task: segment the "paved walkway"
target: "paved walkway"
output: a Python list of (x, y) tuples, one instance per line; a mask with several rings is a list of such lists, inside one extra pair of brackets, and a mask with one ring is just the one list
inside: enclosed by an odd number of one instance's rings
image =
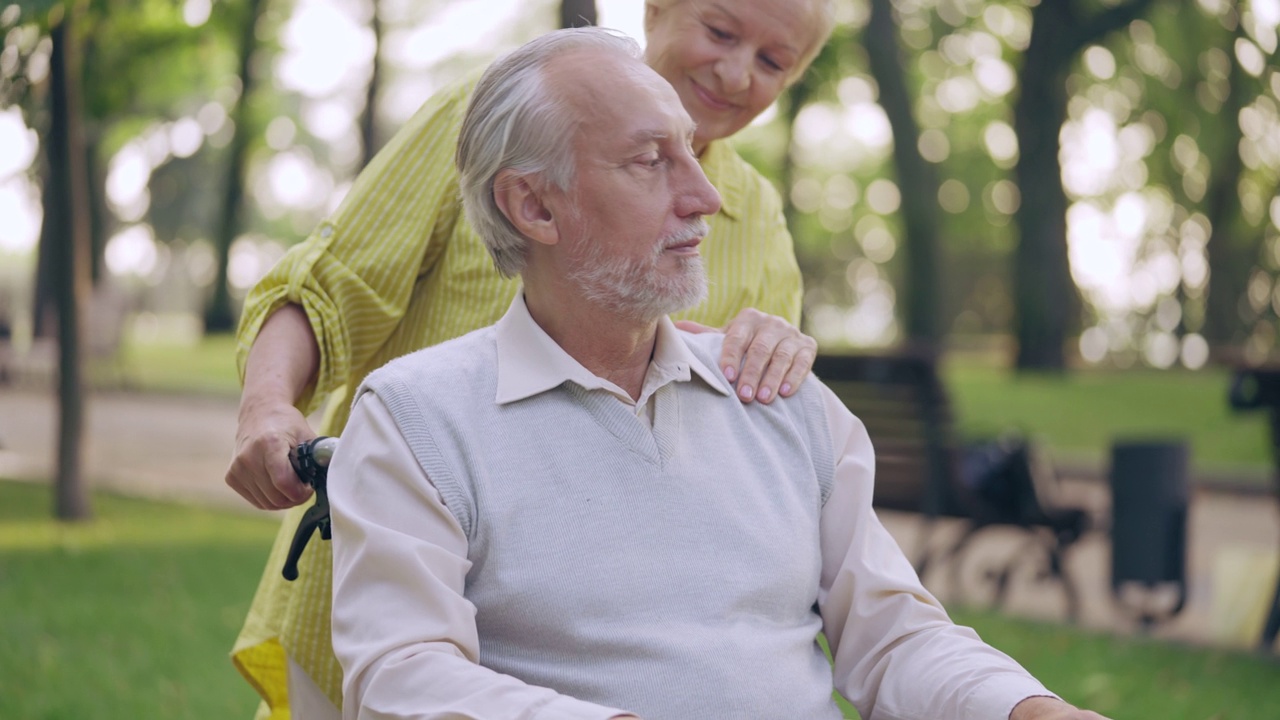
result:
[[(176, 499), (251, 509), (223, 480), (233, 452), (237, 402), (224, 398), (154, 394), (102, 393), (89, 396), (87, 410), (85, 474), (94, 486), (167, 499)], [(57, 411), (55, 397), (47, 392), (0, 386), (0, 476), (23, 479), (44, 479), (51, 476), (55, 461), (57, 430)]]
[[(89, 398), (86, 453), (88, 477), (95, 486), (166, 499), (191, 501), (256, 513), (223, 483), (223, 477), (233, 449), (236, 403), (224, 398), (102, 393)], [(1194, 492), (1189, 517), (1189, 595), (1186, 609), (1172, 622), (1155, 629), (1154, 635), (1201, 643), (1253, 645), (1258, 635), (1263, 604), (1269, 600), (1280, 558), (1280, 505), (1268, 496), (1245, 496), (1199, 489)], [(0, 477), (42, 480), (51, 476), (56, 439), (56, 405), (50, 393), (0, 385)], [(1080, 586), (1082, 625), (1117, 632), (1134, 631), (1137, 623), (1118, 610), (1109, 588), (1110, 544), (1104, 533), (1093, 533), (1081, 540), (1068, 558), (1068, 567)], [(926, 573), (925, 583), (946, 602), (980, 602), (991, 593), (982, 583), (983, 572), (1025, 547), (1028, 536), (1015, 530), (998, 528), (984, 531), (960, 561), (958, 588), (949, 567), (941, 564)], [(1036, 582), (1034, 563), (1026, 563), (1013, 576), (1006, 607), (1014, 614), (1060, 621), (1066, 614), (1062, 595), (1052, 583)], [(1099, 518), (1107, 517), (1108, 489), (1098, 481), (1066, 480), (1063, 499), (1086, 506)], [(921, 518), (910, 514), (882, 513), (884, 523), (913, 558), (920, 540)], [(933, 541), (944, 544), (960, 527), (943, 522)]]

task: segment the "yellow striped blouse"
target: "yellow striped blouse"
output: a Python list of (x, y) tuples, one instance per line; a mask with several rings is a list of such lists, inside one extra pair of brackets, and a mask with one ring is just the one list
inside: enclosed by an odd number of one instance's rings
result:
[[(247, 296), (238, 333), (238, 360), (242, 374), (248, 351), (267, 316), (286, 303), (299, 303), (306, 311), (321, 350), (318, 379), (299, 405), (309, 414), (328, 398), (320, 435), (338, 435), (345, 424), (354, 392), (365, 375), (392, 359), (498, 321), (518, 289), (518, 280), (502, 278), (494, 269), (486, 248), (462, 217), (453, 156), (463, 113), (478, 75), (431, 98), (361, 173), (336, 213), (284, 256)], [(723, 198), (721, 211), (709, 220), (711, 232), (699, 248), (708, 271), (709, 297), (701, 306), (676, 316), (720, 327), (749, 306), (800, 323), (801, 278), (777, 191), (724, 142), (715, 142), (704, 153), (700, 164)], [(287, 718), (285, 651), (340, 705), (341, 675), (329, 643), (331, 567), (328, 543), (313, 541), (299, 564), (300, 578), (290, 584), (279, 573), (303, 507), (287, 512), (249, 614), (232, 654), (236, 666), (265, 699), (259, 717)]]

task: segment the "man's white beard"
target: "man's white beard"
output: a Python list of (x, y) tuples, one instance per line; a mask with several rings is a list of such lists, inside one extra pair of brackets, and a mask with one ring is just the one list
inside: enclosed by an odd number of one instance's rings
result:
[(674, 273), (665, 277), (659, 267), (664, 249), (707, 235), (710, 230), (704, 220), (697, 220), (684, 230), (656, 245), (655, 252), (646, 258), (604, 258), (600, 244), (584, 240), (586, 247), (569, 277), (581, 290), (585, 299), (605, 307), (615, 313), (638, 320), (650, 321), (700, 304), (707, 297), (707, 282), (702, 256), (676, 257), (678, 265)]

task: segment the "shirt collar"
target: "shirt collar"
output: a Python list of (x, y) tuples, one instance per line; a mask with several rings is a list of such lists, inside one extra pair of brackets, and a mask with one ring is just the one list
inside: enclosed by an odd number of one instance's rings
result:
[(737, 172), (732, 162), (737, 156), (727, 140), (710, 142), (699, 161), (705, 173), (709, 178), (714, 178), (714, 184), (721, 197), (721, 212), (732, 219), (738, 219), (741, 215), (744, 202), (744, 191), (743, 186), (745, 179), (743, 172)]
[[(531, 317), (522, 293), (517, 293), (506, 313), (495, 326), (495, 336), (498, 370), (496, 403), (505, 404), (528, 398), (555, 388), (567, 381), (577, 384), (585, 389), (601, 389), (630, 398), (613, 383), (594, 375), (560, 347)], [(680, 332), (665, 315), (659, 322), (654, 354), (645, 381), (644, 396), (672, 381), (689, 381), (694, 373), (716, 391), (729, 396), (734, 394), (721, 375), (707, 367), (689, 348)]]

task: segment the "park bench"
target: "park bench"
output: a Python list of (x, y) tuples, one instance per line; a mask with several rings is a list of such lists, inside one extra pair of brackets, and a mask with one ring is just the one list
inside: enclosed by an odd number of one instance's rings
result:
[[(1060, 506), (1056, 499), (1056, 474), (1037, 463), (1029, 446), (1020, 440), (963, 445), (957, 439), (948, 395), (939, 375), (936, 358), (926, 353), (901, 352), (890, 354), (819, 354), (813, 370), (866, 426), (877, 456), (873, 505), (881, 509), (920, 513), (925, 521), (920, 550), (913, 563), (921, 577), (935, 560), (949, 560), (957, 584), (962, 553), (978, 533), (993, 526), (1010, 526), (1025, 530), (1037, 539), (987, 576), (995, 585), (995, 603), (1003, 603), (1011, 573), (1030, 551), (1039, 554), (1042, 564), (1036, 578), (1057, 580), (1065, 595), (1068, 618), (1078, 618), (1078, 599), (1075, 586), (1064, 567), (1063, 556), (1089, 527), (1089, 515), (1081, 508)], [(931, 550), (931, 539), (938, 517), (960, 518), (965, 527), (954, 543), (940, 551)]]

